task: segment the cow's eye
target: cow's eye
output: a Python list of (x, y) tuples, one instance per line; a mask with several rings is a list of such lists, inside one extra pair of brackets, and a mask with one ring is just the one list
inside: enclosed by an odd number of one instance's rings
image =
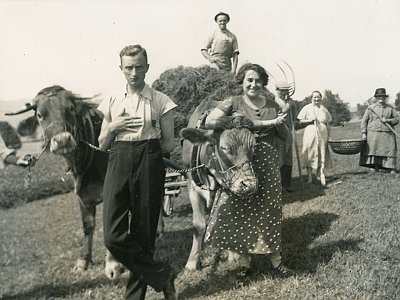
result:
[(38, 111), (37, 113), (37, 117), (40, 121), (41, 120), (45, 119), (44, 115)]
[(233, 153), (233, 147), (227, 147), (229, 148), (225, 147), (221, 147), (220, 145), (220, 150), (221, 148), (224, 152), (232, 155)]

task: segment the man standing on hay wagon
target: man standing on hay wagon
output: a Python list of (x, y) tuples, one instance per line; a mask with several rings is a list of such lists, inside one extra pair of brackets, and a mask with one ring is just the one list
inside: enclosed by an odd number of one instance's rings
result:
[(385, 87), (376, 89), (374, 97), (377, 101), (373, 104), (368, 106), (361, 121), (361, 128), (362, 138), (366, 140), (367, 142), (365, 146), (361, 151), (359, 164), (361, 166), (372, 168), (377, 172), (381, 169), (391, 171), (391, 173), (395, 174), (397, 159), (397, 149), (396, 138), (397, 134), (393, 128), (399, 122), (396, 110), (390, 105), (386, 103), (387, 97)]
[(228, 72), (235, 74), (237, 68), (239, 51), (238, 46), (238, 42), (236, 36), (232, 32), (227, 29), (227, 24), (230, 20), (230, 16), (226, 13), (220, 12), (213, 18), (218, 25), (218, 29), (209, 37), (204, 46), (201, 50), (202, 55), (211, 63), (211, 67), (213, 67), (223, 71)]

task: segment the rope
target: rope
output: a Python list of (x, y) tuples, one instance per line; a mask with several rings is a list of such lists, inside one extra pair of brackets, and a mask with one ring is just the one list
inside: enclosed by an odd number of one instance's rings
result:
[[(165, 168), (167, 172), (173, 172), (184, 173), (191, 172), (200, 168), (206, 167), (205, 166), (205, 164), (201, 164), (201, 165), (194, 167), (183, 169)], [(107, 150), (105, 151), (96, 146), (91, 144), (86, 141), (82, 140), (85, 144), (89, 146), (89, 147), (98, 151), (105, 152), (109, 152), (109, 150)]]
[(26, 176), (24, 181), (26, 182), (23, 184), (27, 186), (30, 183), (32, 178), (31, 175), (31, 167), (33, 167), (42, 155), (46, 149), (49, 144), (49, 141), (48, 141), (41, 150), (36, 156), (28, 154), (24, 156), (24, 159), (28, 161), (28, 166), (27, 164), (28, 170), (28, 172)]
[(201, 164), (201, 165), (194, 167), (183, 169), (178, 169), (164, 168), (169, 172), (173, 172), (184, 173), (191, 172), (200, 168), (206, 167), (205, 166), (205, 164)]

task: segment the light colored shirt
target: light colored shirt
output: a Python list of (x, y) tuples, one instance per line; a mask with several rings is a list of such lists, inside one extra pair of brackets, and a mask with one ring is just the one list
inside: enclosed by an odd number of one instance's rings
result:
[(137, 95), (130, 95), (126, 93), (105, 99), (98, 107), (97, 109), (102, 112), (104, 116), (109, 122), (113, 121), (116, 117), (123, 116), (135, 116), (143, 118), (143, 126), (139, 128), (138, 132), (125, 131), (118, 133), (114, 140), (119, 141), (138, 141), (152, 139), (160, 139), (161, 135), (160, 120), (163, 114), (176, 107), (177, 105), (166, 95), (151, 88), (146, 84), (141, 92)]
[(211, 55), (222, 55), (232, 59), (234, 52), (239, 54), (238, 43), (236, 36), (228, 30), (223, 31), (217, 30), (209, 37), (204, 46), (201, 50), (209, 50)]
[(299, 113), (297, 117), (300, 120), (312, 120), (316, 119), (319, 123), (327, 124), (332, 121), (332, 119), (331, 115), (327, 109), (323, 106), (321, 104), (318, 108), (318, 106), (313, 104), (314, 103), (310, 103), (303, 107)]

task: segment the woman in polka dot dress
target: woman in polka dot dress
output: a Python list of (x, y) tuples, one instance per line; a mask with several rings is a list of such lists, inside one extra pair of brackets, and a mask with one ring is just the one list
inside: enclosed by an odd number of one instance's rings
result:
[(264, 88), (268, 82), (268, 76), (264, 68), (256, 64), (247, 63), (240, 68), (237, 75), (238, 84), (242, 85), (244, 95), (239, 97), (231, 97), (221, 102), (209, 115), (206, 120), (206, 126), (213, 128), (218, 122), (218, 118), (229, 115), (236, 116), (243, 116), (253, 121), (257, 143), (252, 161), (253, 167), (258, 179), (258, 191), (249, 197), (239, 198), (228, 191), (222, 190), (211, 215), (210, 221), (206, 233), (205, 240), (215, 247), (225, 250), (229, 250), (240, 254), (240, 263), (248, 272), (250, 268), (250, 254), (257, 254), (268, 255), (271, 261), (274, 275), (281, 277), (289, 276), (291, 271), (281, 264), (282, 199), (282, 194), (277, 150), (275, 146), (275, 140), (278, 135), (277, 127), (285, 121), (285, 115), (278, 115), (279, 108), (274, 101), (265, 97)]

